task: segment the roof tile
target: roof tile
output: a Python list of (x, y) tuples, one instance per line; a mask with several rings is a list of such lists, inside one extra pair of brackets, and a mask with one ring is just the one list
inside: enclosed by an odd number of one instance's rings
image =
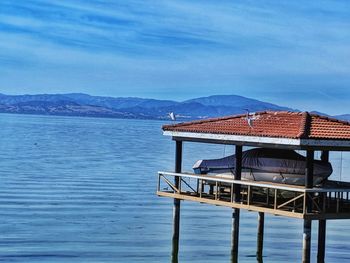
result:
[[(164, 131), (192, 132), (199, 133), (228, 134), (233, 135), (286, 138), (325, 139), (350, 140), (350, 123), (305, 112), (273, 111), (256, 112), (247, 116), (246, 114), (201, 120), (163, 126)], [(250, 126), (248, 122), (249, 118)]]

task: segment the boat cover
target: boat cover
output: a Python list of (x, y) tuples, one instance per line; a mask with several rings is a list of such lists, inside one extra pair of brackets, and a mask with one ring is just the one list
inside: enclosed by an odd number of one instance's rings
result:
[[(306, 162), (306, 158), (303, 156), (292, 150), (259, 148), (255, 148), (243, 152), (242, 159), (242, 168), (257, 170), (273, 173), (288, 174), (305, 174)], [(235, 165), (235, 155), (231, 155), (220, 159), (206, 160), (200, 160), (195, 163), (193, 167), (195, 173), (199, 173), (203, 174), (210, 173), (215, 173), (232, 172), (234, 175)], [(332, 172), (332, 165), (328, 162), (318, 160), (314, 160), (314, 176), (319, 176), (323, 178), (326, 178), (330, 176)]]

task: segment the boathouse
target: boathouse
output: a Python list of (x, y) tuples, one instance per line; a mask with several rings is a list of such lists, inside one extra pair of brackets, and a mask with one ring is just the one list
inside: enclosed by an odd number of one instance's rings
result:
[[(318, 221), (318, 245), (317, 262), (324, 262), (325, 254), (326, 230), (326, 220), (350, 219), (350, 202), (349, 197), (350, 183), (338, 181), (327, 181), (315, 186), (313, 180), (315, 151), (321, 151), (320, 157), (322, 161), (328, 162), (330, 151), (350, 151), (350, 123), (306, 112), (267, 111), (255, 113), (194, 121), (162, 126), (164, 135), (171, 136), (175, 143), (175, 171), (159, 172), (158, 179), (157, 196), (174, 198), (173, 231), (173, 243), (172, 262), (177, 262), (179, 242), (180, 201), (185, 200), (233, 208), (232, 217), (232, 238), (231, 261), (237, 263), (238, 253), (240, 209), (258, 212), (257, 256), (261, 258), (263, 253), (264, 213), (303, 220), (302, 262), (310, 262), (311, 236), (311, 228), (312, 222)], [(295, 185), (270, 182), (247, 180), (241, 180), (242, 168), (242, 155), (243, 147), (253, 147), (297, 150), (305, 155), (305, 185)], [(182, 171), (182, 156), (183, 142), (193, 142), (235, 145), (235, 158), (234, 179), (205, 174), (196, 174)]]

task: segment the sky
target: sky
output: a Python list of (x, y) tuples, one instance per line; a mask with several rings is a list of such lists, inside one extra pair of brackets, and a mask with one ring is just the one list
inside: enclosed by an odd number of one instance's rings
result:
[(332, 114), (350, 113), (350, 0), (291, 1), (207, 0), (148, 0), (15, 0), (0, 0), (0, 93), (12, 94), (63, 93), (78, 92), (106, 96), (133, 96), (151, 98), (180, 100), (217, 94), (236, 94), (302, 110), (316, 110)]

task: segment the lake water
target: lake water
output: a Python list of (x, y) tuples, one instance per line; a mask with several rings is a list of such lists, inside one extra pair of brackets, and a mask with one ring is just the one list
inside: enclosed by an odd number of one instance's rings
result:
[[(169, 262), (171, 252), (172, 200), (155, 196), (158, 170), (174, 170), (174, 142), (168, 137), (162, 136), (161, 128), (162, 122), (153, 121), (40, 116), (0, 114), (0, 252), (0, 262), (19, 262), (28, 263), (48, 262), (52, 263), (125, 262)], [(230, 262), (231, 209), (182, 201), (179, 262)], [(301, 262), (302, 221), (266, 215), (265, 223), (264, 262)], [(328, 221), (326, 262), (350, 262), (350, 221)], [(242, 211), (241, 217), (239, 262), (255, 262), (257, 213)], [(217, 158), (234, 152), (231, 146), (184, 143), (184, 170), (190, 171), (195, 160), (203, 158)], [(331, 178), (350, 181), (350, 177), (345, 173), (350, 170), (348, 154), (330, 153), (335, 171)], [(317, 223), (313, 223), (312, 256), (314, 261), (317, 248)], [(340, 174), (341, 159), (343, 170)]]

